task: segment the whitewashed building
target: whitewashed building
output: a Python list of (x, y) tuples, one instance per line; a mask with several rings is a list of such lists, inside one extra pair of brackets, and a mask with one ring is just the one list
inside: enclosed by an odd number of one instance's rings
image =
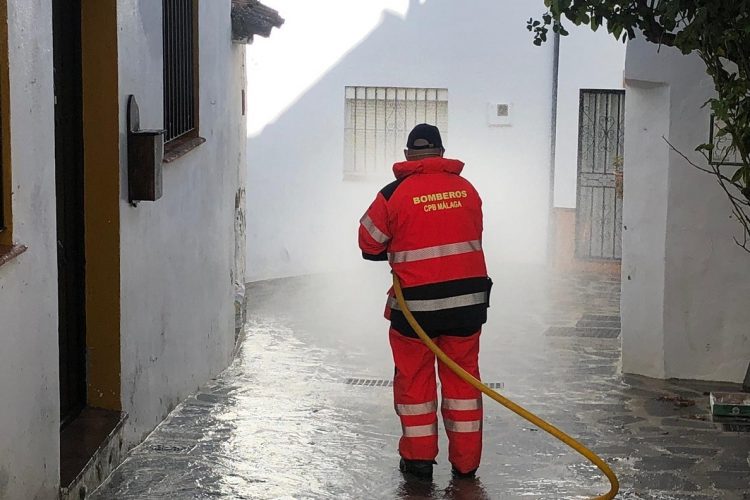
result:
[(667, 141), (697, 164), (705, 164), (705, 159), (694, 151), (697, 145), (709, 142), (710, 110), (702, 106), (715, 90), (702, 62), (696, 55), (684, 56), (677, 50), (636, 40), (628, 44), (626, 69), (627, 109), (625, 167), (625, 205), (623, 247), (623, 290), (622, 301), (623, 371), (655, 377), (742, 382), (750, 360), (750, 309), (747, 304), (750, 293), (750, 256), (735, 244), (733, 237), (738, 236), (739, 226), (731, 217), (730, 204), (725, 194), (712, 177), (696, 169), (670, 147)]
[[(521, 0), (461, 2), (446, 0), (382, 0), (375, 2), (268, 0), (269, 5), (284, 11), (287, 24), (271, 44), (257, 43), (249, 59), (249, 73), (258, 75), (249, 82), (250, 129), (248, 178), (248, 280), (254, 280), (352, 268), (360, 260), (355, 239), (358, 220), (379, 189), (393, 178), (389, 166), (402, 159), (406, 136), (412, 125), (424, 121), (438, 124), (443, 134), (448, 156), (465, 161), (464, 175), (476, 185), (484, 201), (486, 254), (495, 262), (543, 263), (547, 257), (550, 221), (561, 221), (558, 238), (571, 259), (574, 250), (565, 246), (575, 238), (578, 182), (579, 116), (582, 90), (592, 89), (609, 99), (613, 117), (621, 95), (625, 47), (602, 30), (595, 34), (584, 28), (561, 40), (558, 50), (552, 41), (536, 48), (526, 26), (528, 19), (542, 14), (543, 4)], [(594, 258), (619, 261), (613, 244), (619, 237), (614, 169), (617, 146), (613, 140), (607, 161), (607, 178), (596, 194), (601, 213), (595, 224), (586, 226), (585, 238), (596, 239)]]
[[(2, 162), (0, 176), (0, 391), (0, 499), (49, 499), (82, 497), (117, 464), (120, 456), (149, 433), (179, 401), (228, 365), (235, 345), (235, 282), (242, 283), (244, 255), (243, 217), (246, 131), (244, 45), (235, 43), (269, 31), (282, 20), (253, 0), (55, 0), (44, 2), (1, 0), (0, 5), (0, 109)], [(166, 129), (162, 132), (137, 134), (142, 129)]]

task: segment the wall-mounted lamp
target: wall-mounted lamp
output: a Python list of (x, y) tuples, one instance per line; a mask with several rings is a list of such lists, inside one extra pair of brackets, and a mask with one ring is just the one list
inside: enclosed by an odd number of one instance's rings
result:
[(128, 193), (129, 201), (136, 207), (138, 201), (155, 201), (162, 197), (162, 166), (164, 143), (163, 137), (166, 130), (140, 130), (140, 124), (139, 109), (135, 96), (129, 95), (128, 102), (127, 126), (128, 132), (127, 142), (128, 154)]

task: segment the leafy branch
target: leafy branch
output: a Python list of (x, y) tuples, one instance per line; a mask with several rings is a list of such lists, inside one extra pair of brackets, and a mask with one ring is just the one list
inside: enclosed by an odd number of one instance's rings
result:
[(703, 167), (697, 164), (680, 151), (671, 143), (665, 137), (664, 139), (671, 149), (685, 160), (688, 164), (701, 171), (715, 176), (719, 184), (729, 199), (732, 206), (732, 216), (740, 223), (743, 228), (742, 242), (734, 236), (734, 240), (738, 245), (746, 251), (750, 253), (750, 216), (747, 211), (750, 207), (750, 199), (747, 197), (746, 190), (736, 179), (737, 173), (742, 169), (738, 169), (732, 177), (728, 177), (722, 173), (721, 168), (726, 166), (728, 151), (724, 153), (723, 159), (718, 162), (712, 162), (710, 157), (707, 153), (703, 152), (702, 153), (709, 167)]
[[(716, 95), (707, 101), (717, 124), (713, 143), (700, 145), (695, 149), (706, 158), (707, 167), (701, 167), (671, 146), (678, 153), (691, 165), (716, 177), (731, 203), (733, 216), (742, 225), (743, 237), (736, 242), (749, 253), (750, 239), (750, 0), (716, 1), (712, 0), (543, 0), (547, 10), (538, 20), (529, 19), (527, 27), (534, 35), (534, 44), (540, 45), (547, 41), (549, 30), (564, 36), (570, 34), (564, 24), (587, 25), (596, 32), (603, 25), (613, 37), (623, 42), (642, 36), (651, 43), (673, 47), (685, 54), (696, 53), (705, 64), (707, 73), (713, 79)], [(724, 174), (728, 169), (737, 167), (731, 176)]]

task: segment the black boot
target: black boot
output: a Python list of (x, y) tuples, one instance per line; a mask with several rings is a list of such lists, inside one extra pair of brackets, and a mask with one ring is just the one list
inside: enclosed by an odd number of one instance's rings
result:
[(454, 466), (452, 466), (452, 474), (455, 478), (460, 479), (472, 479), (476, 477), (476, 475), (477, 469), (474, 469), (465, 473), (461, 472)]
[(420, 460), (410, 460), (401, 458), (399, 466), (400, 471), (405, 474), (409, 474), (419, 478), (427, 479), (431, 479), (433, 475), (433, 467), (434, 461)]

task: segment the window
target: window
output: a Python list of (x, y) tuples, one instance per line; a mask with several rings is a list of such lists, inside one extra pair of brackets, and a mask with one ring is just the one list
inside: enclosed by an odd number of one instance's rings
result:
[(164, 139), (168, 150), (170, 145), (183, 144), (187, 141), (198, 138), (198, 87), (197, 70), (198, 66), (197, 5), (196, 0), (163, 0), (163, 42), (164, 76), (164, 127), (166, 131)]
[(403, 152), (408, 134), (414, 126), (420, 123), (427, 123), (435, 125), (440, 129), (443, 142), (447, 142), (448, 128), (448, 89), (429, 88), (370, 87), (346, 87), (345, 92), (346, 105), (345, 128), (345, 155), (344, 170), (345, 178), (388, 175), (393, 163), (404, 159)]

